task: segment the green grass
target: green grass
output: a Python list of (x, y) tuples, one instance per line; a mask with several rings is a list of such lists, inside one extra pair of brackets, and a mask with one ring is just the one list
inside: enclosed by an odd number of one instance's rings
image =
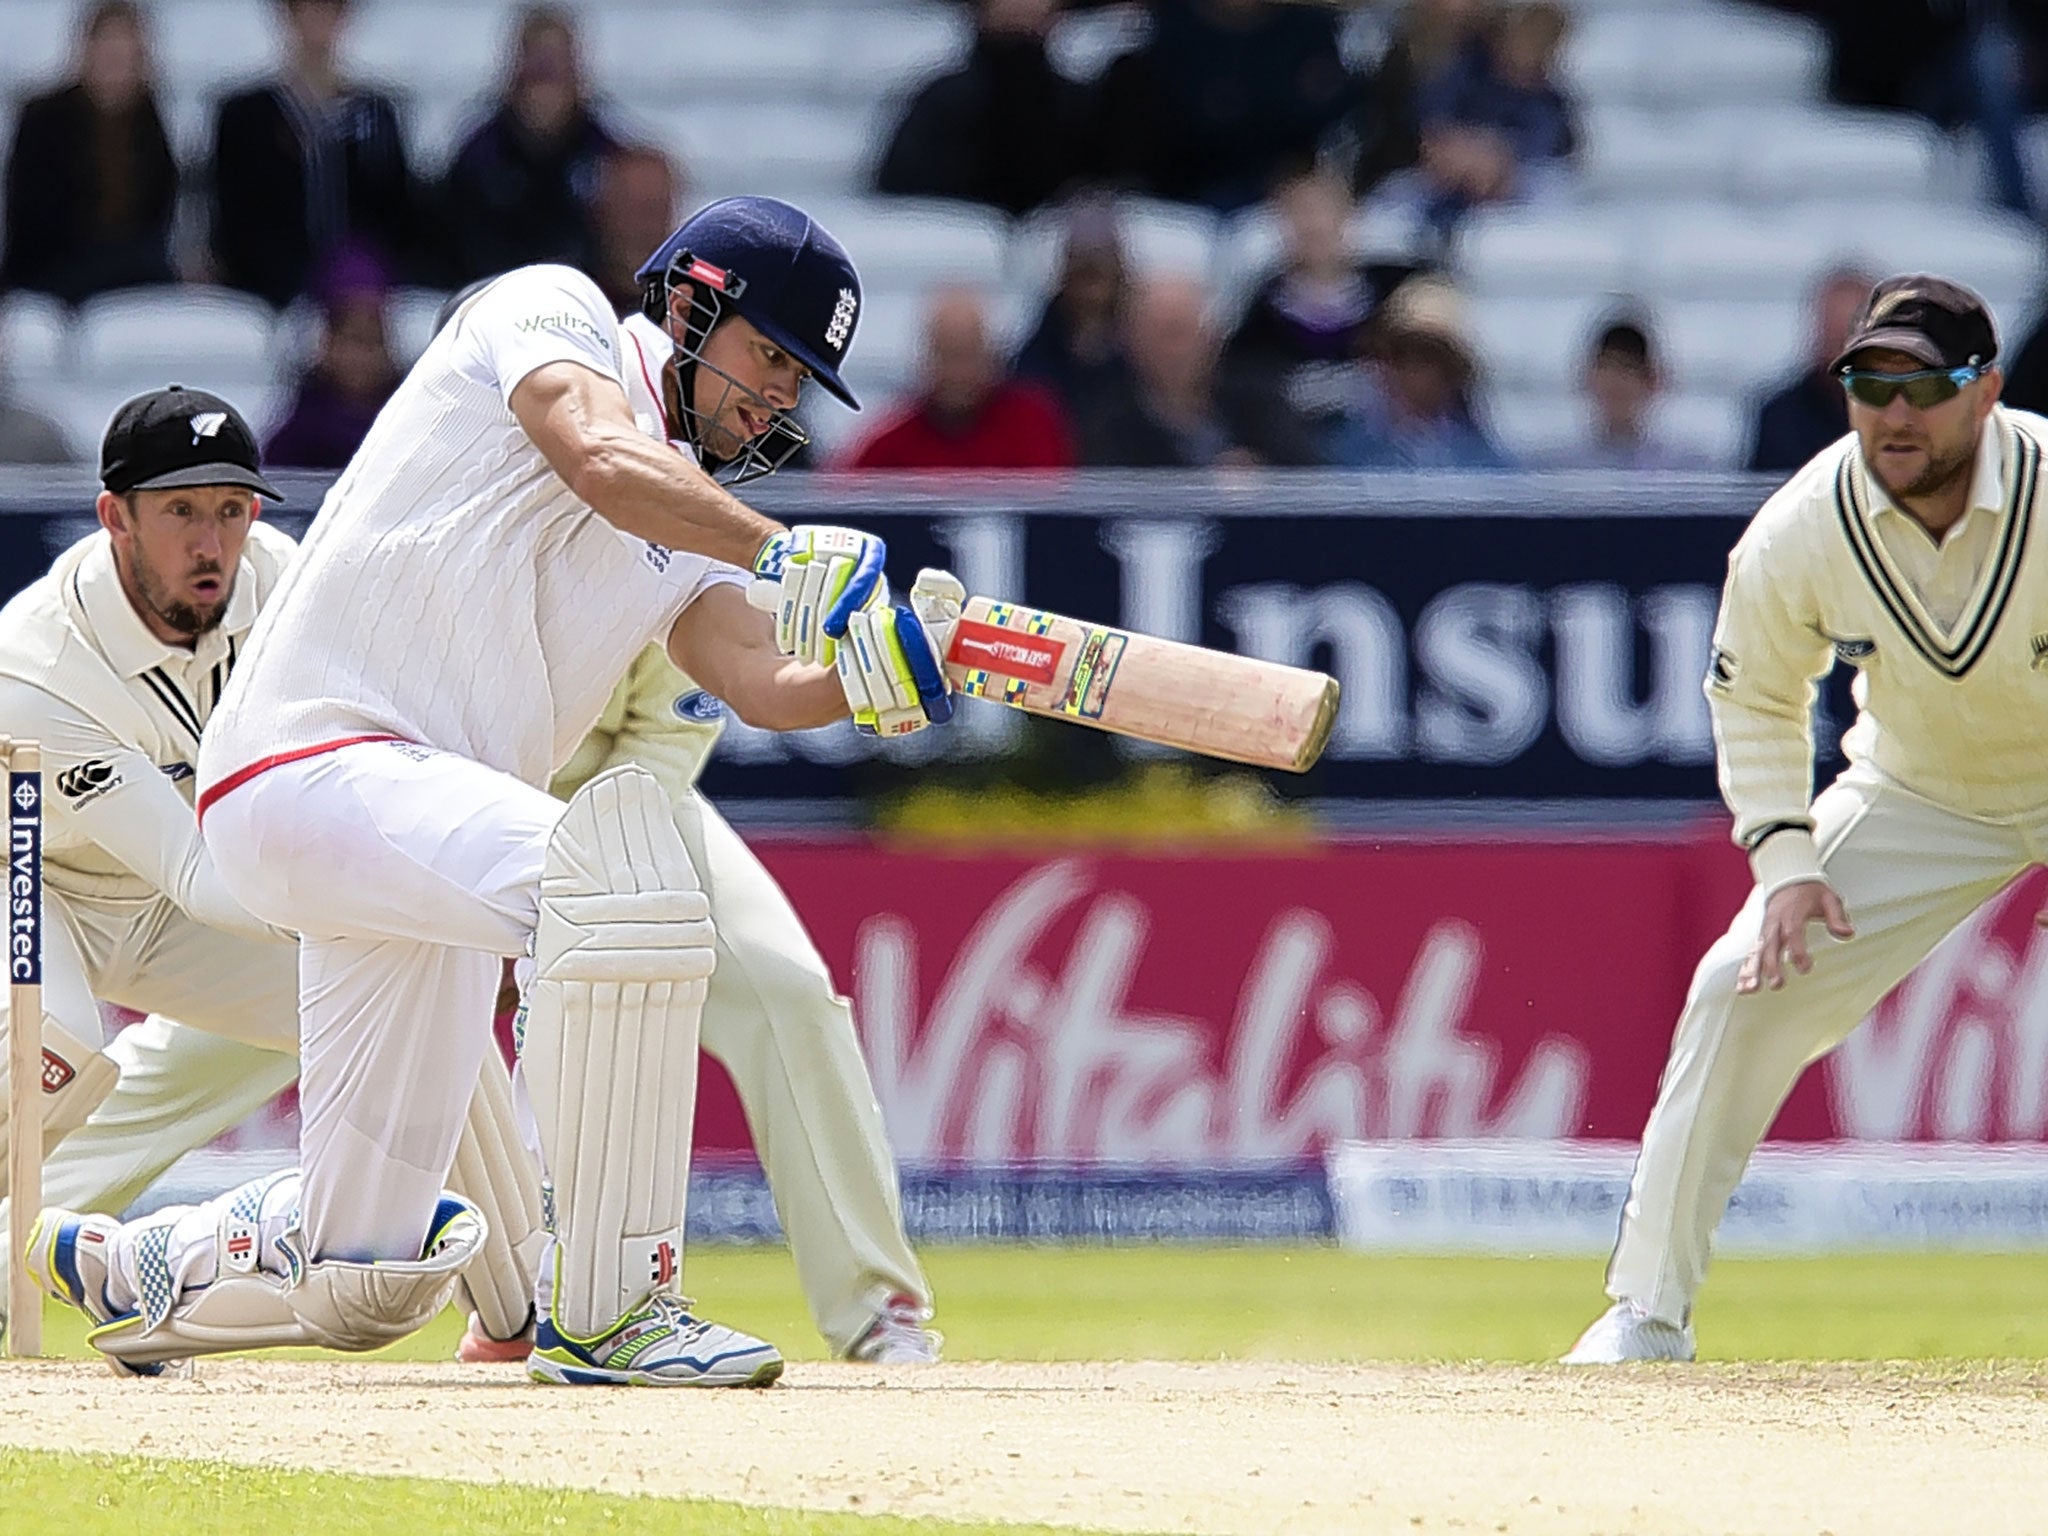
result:
[(401, 1478), (304, 1473), (203, 1462), (0, 1450), (0, 1529), (14, 1536), (60, 1533), (69, 1536), (201, 1536), (205, 1533), (313, 1530), (325, 1536), (420, 1536), (424, 1533), (491, 1533), (495, 1536), (566, 1536), (571, 1533), (603, 1533), (607, 1536), (1083, 1536), (1069, 1529), (1055, 1533), (1046, 1527), (933, 1521), (757, 1509), (719, 1501), (662, 1499)]
[[(1162, 1248), (933, 1248), (926, 1253), (950, 1358), (1045, 1360), (1127, 1359), (1468, 1360), (1531, 1362), (1555, 1358), (1604, 1304), (1599, 1259), (1514, 1259), (1362, 1256), (1329, 1248)], [(1696, 1318), (1704, 1359), (2048, 1359), (2048, 1309), (2040, 1306), (2048, 1255), (1854, 1254), (1811, 1259), (1727, 1260), (1715, 1265)], [(701, 1248), (689, 1258), (687, 1285), (709, 1315), (773, 1340), (793, 1359), (824, 1358), (782, 1248)], [(421, 1334), (380, 1353), (384, 1359), (444, 1359), (451, 1353), (460, 1327), (451, 1313)], [(47, 1313), (51, 1353), (88, 1354), (77, 1314), (53, 1306)]]

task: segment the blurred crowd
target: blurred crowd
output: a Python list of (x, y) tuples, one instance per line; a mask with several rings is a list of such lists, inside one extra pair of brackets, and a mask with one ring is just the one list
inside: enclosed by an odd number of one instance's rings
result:
[[(1118, 12), (1144, 11), (1144, 39), (1085, 82), (1058, 68), (1051, 46), (1060, 12), (1101, 8), (1101, 0), (968, 0), (974, 39), (965, 60), (912, 93), (874, 161), (873, 192), (966, 200), (1019, 216), (1050, 207), (1062, 231), (1057, 284), (1022, 335), (1005, 337), (990, 295), (954, 288), (928, 296), (920, 384), (833, 462), (869, 469), (1275, 466), (1494, 468), (1512, 464), (1485, 421), (1485, 372), (1444, 259), (1461, 218), (1482, 204), (1551, 198), (1569, 185), (1579, 129), (1556, 65), (1571, 13), (1555, 0), (1361, 0), (1353, 7), (1251, 0), (1120, 0)], [(332, 469), (344, 462), (400, 376), (389, 333), (388, 296), (396, 284), (448, 289), (525, 262), (564, 261), (589, 271), (624, 313), (637, 302), (632, 273), (690, 202), (682, 168), (614, 123), (585, 72), (573, 10), (537, 4), (519, 15), (495, 97), (435, 180), (421, 179), (393, 98), (342, 69), (348, 0), (276, 0), (282, 45), (273, 72), (215, 103), (205, 163), (180, 165), (158, 107), (146, 10), (129, 0), (102, 0), (84, 9), (71, 75), (22, 106), (8, 160), (0, 290), (39, 291), (72, 305), (117, 288), (174, 282), (217, 284), (315, 318), (305, 371), (266, 448), (273, 464)], [(2032, 206), (2010, 133), (2041, 98), (2048, 8), (1994, 0), (1767, 0), (1816, 15), (1835, 40), (1834, 94), (1977, 126), (2002, 200)], [(1660, 436), (1658, 403), (1669, 382), (1655, 315), (1623, 302), (1583, 342), (1583, 437), (1529, 467), (1788, 469), (1845, 429), (1842, 391), (1823, 371), (1872, 275), (1831, 272), (1813, 294), (1808, 365), (1758, 401), (1743, 464), (1705, 464)], [(1281, 235), (1275, 265), (1244, 297), (1136, 261), (1120, 209), (1127, 195), (1272, 215)], [(0, 357), (0, 462), (70, 458), (57, 430), (5, 393)], [(2009, 399), (2048, 407), (2048, 340), (2033, 341), (2015, 362)], [(1401, 228), (1400, 263), (1360, 256), (1359, 228)], [(1888, 7), (1901, 13), (1893, 30), (1852, 24)]]

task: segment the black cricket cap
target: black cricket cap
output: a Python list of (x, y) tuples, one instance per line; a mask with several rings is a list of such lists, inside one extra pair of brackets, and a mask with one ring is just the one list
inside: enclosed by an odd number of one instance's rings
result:
[(242, 416), (230, 403), (211, 393), (175, 385), (130, 399), (115, 411), (102, 442), (101, 477), (104, 488), (114, 493), (207, 486), (241, 486), (282, 502), (282, 495), (259, 473), (257, 442)]
[(1917, 274), (1889, 278), (1877, 284), (1854, 324), (1844, 348), (1831, 365), (1831, 372), (1846, 368), (1855, 354), (1868, 348), (1900, 351), (1930, 368), (1949, 369), (1988, 365), (1997, 357), (1999, 341), (1986, 301), (1967, 287), (1933, 275)]

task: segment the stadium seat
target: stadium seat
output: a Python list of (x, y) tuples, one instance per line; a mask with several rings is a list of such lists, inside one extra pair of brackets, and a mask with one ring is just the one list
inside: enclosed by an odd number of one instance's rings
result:
[[(1205, 282), (1212, 280), (1221, 230), (1218, 218), (1208, 210), (1149, 198), (1124, 197), (1117, 204), (1129, 270), (1135, 275), (1164, 274), (1195, 277)], [(1046, 208), (1020, 219), (1011, 233), (1005, 266), (1010, 282), (1020, 289), (1048, 295), (1058, 283), (1066, 219), (1064, 209)]]
[(1733, 192), (1741, 146), (1748, 133), (1741, 114), (1714, 110), (1682, 111), (1590, 104), (1582, 115), (1582, 139), (1578, 162), (1582, 186), (1588, 198), (1609, 203), (1653, 203), (1672, 198), (1713, 198)]
[(0, 296), (0, 380), (20, 391), (38, 388), (46, 381), (66, 377), (70, 367), (72, 347), (65, 307), (46, 295), (19, 291)]
[(1568, 296), (1627, 287), (1630, 277), (1627, 243), (1618, 230), (1590, 210), (1571, 206), (1509, 207), (1477, 211), (1466, 219), (1456, 242), (1454, 265), (1462, 283), (1473, 293), (1494, 296)]
[(1575, 387), (1587, 347), (1602, 319), (1629, 306), (1625, 295), (1595, 292), (1548, 298), (1471, 296), (1465, 309), (1468, 333), (1484, 376), (1507, 391), (1530, 389), (1548, 393), (1566, 393)]
[(80, 8), (73, 0), (5, 0), (5, 21), (0, 23), (0, 98), (30, 94), (51, 86), (75, 54)]
[(353, 7), (343, 41), (346, 59), (361, 76), (378, 85), (409, 94), (460, 95), (494, 91), (502, 79), (511, 36), (513, 7), (498, 0), (370, 0)]
[(1663, 303), (1651, 312), (1653, 325), (1660, 342), (1668, 381), (1675, 389), (1739, 391), (1754, 390), (1792, 372), (1806, 353), (1812, 321), (1804, 298), (1751, 302), (1722, 296)]
[(2037, 300), (2044, 280), (2044, 250), (2040, 228), (2017, 216), (1991, 210), (1930, 203), (1879, 204), (1867, 199), (1857, 203), (1835, 204), (1812, 202), (1787, 209), (1786, 218), (1814, 239), (1833, 242), (1836, 252), (1857, 258), (1877, 272), (1930, 271), (1951, 277), (1980, 291), (2000, 318), (2028, 310)]
[[(210, 116), (214, 98), (226, 89), (275, 69), (279, 58), (279, 32), (275, 5), (266, 0), (182, 0), (149, 8), (154, 50), (167, 109), (180, 113), (191, 111), (203, 118)], [(371, 0), (362, 6), (357, 29), (391, 7)]]
[(915, 198), (870, 197), (847, 199), (815, 199), (808, 205), (814, 216), (844, 244), (871, 293), (881, 285), (913, 290), (944, 282), (962, 283), (993, 291), (1004, 285), (1008, 221), (1005, 215), (976, 205)]
[(1562, 74), (1569, 90), (1581, 101), (1710, 106), (1809, 99), (1816, 91), (1824, 61), (1824, 42), (1817, 28), (1798, 20), (1716, 0), (1698, 0), (1681, 8), (1603, 10), (1580, 18), (1564, 48)]
[(1797, 201), (1822, 188), (1828, 196), (1846, 201), (1865, 194), (1897, 202), (1935, 195), (1939, 140), (1932, 126), (1904, 114), (1801, 107), (1790, 111), (1757, 113), (1736, 161), (1736, 185), (1741, 193), (1760, 200)]
[(81, 382), (93, 383), (144, 376), (155, 377), (158, 383), (193, 382), (206, 375), (225, 375), (239, 379), (268, 378), (274, 368), (272, 311), (259, 300), (229, 290), (168, 287), (123, 290), (97, 297), (81, 307), (76, 324), (77, 372)]
[(1650, 301), (1709, 299), (1748, 301), (1797, 299), (1805, 295), (1831, 251), (1814, 229), (1793, 219), (1760, 217), (1748, 205), (1711, 202), (1672, 202), (1644, 211), (1639, 221), (1635, 255), (1638, 290)]

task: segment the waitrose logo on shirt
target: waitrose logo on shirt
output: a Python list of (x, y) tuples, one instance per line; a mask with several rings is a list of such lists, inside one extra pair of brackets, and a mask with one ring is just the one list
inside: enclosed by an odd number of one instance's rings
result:
[(584, 315), (565, 311), (528, 317), (515, 322), (516, 329), (523, 333), (534, 333), (552, 330), (587, 336), (597, 341), (609, 352), (613, 349), (612, 339)]

